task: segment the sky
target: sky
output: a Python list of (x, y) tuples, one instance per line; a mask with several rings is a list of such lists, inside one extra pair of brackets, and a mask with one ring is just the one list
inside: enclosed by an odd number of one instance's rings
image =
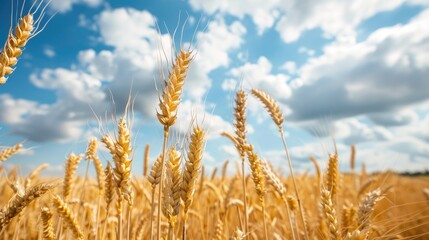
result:
[[(178, 113), (178, 121), (173, 129), (170, 144), (182, 144), (193, 117), (209, 132), (203, 162), (208, 173), (230, 159), (230, 172), (234, 171), (234, 162), (239, 158), (233, 145), (219, 134), (223, 131), (232, 132), (234, 100), (236, 90), (242, 87), (247, 92), (254, 88), (265, 91), (278, 101), (285, 116), (286, 138), (296, 172), (314, 171), (309, 157), (314, 155), (324, 169), (329, 153), (334, 152), (333, 139), (337, 142), (341, 170), (349, 171), (350, 146), (355, 143), (357, 170), (364, 162), (368, 171), (421, 171), (429, 169), (429, 0), (353, 0), (349, 1), (335, 0), (312, 1), (308, 0), (256, 0), (250, 3), (244, 0), (169, 0), (146, 1), (128, 0), (53, 0), (47, 8), (40, 28), (47, 23), (43, 31), (29, 41), (13, 73), (6, 84), (0, 87), (0, 146), (5, 147), (23, 142), (25, 150), (5, 162), (6, 167), (20, 166), (21, 172), (26, 173), (43, 163), (50, 163), (47, 174), (61, 175), (66, 158), (71, 152), (84, 153), (89, 137), (102, 137), (98, 122), (101, 118), (104, 131), (114, 132), (112, 121), (114, 114), (121, 115), (129, 96), (134, 100), (134, 113), (132, 137), (134, 144), (134, 174), (142, 174), (144, 145), (151, 144), (150, 160), (154, 160), (161, 150), (163, 129), (156, 117), (158, 98), (160, 91), (160, 72), (168, 71), (174, 52), (172, 42), (177, 48), (191, 46), (196, 55), (190, 67)], [(261, 158), (271, 161), (275, 167), (286, 170), (286, 160), (277, 129), (261, 104), (249, 94), (247, 112), (248, 138)], [(5, 41), (10, 25), (12, 0), (2, 0), (0, 11), (0, 40)], [(101, 146), (99, 155), (104, 162), (110, 159), (108, 152)], [(19, 0), (14, 9), (24, 6), (24, 13), (29, 10), (31, 0), (25, 4)]]

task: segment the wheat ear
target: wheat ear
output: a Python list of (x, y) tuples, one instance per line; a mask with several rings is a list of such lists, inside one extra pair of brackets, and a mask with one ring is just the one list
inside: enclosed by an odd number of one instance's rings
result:
[(28, 14), (20, 19), (19, 22), (15, 28), (14, 34), (10, 33), (4, 47), (2, 52), (0, 54), (0, 85), (5, 84), (7, 80), (7, 75), (12, 74), (14, 70), (12, 67), (16, 65), (18, 61), (18, 57), (22, 54), (22, 49), (25, 45), (29, 39), (32, 34), (34, 26), (33, 25), (34, 22), (32, 14)]
[(132, 192), (130, 184), (131, 176), (131, 170), (133, 159), (131, 156), (132, 151), (130, 137), (130, 132), (127, 126), (126, 118), (121, 118), (118, 124), (118, 134), (116, 142), (116, 149), (114, 157), (113, 155), (113, 160), (115, 164), (114, 172), (115, 180), (118, 188), (123, 196), (127, 201), (130, 206), (132, 205)]
[(322, 187), (321, 191), (321, 204), (326, 221), (327, 227), (328, 225), (330, 235), (330, 239), (335, 240), (339, 240), (341, 235), (340, 236), (338, 220), (334, 206), (332, 200), (331, 192), (330, 192), (329, 188)]
[(57, 195), (53, 195), (53, 199), (54, 205), (57, 209), (58, 214), (64, 219), (67, 228), (71, 229), (75, 238), (80, 240), (85, 238), (84, 237), (83, 233), (74, 215), (71, 210), (65, 202)]
[(166, 127), (170, 127), (174, 124), (177, 117), (177, 109), (180, 103), (181, 99), (182, 90), (185, 82), (186, 76), (189, 66), (189, 64), (192, 59), (192, 52), (190, 51), (184, 52), (186, 51), (181, 50), (179, 55), (177, 56), (171, 72), (170, 72), (168, 80), (159, 103), (160, 112), (157, 113), (157, 116), (160, 123)]
[(169, 160), (167, 164), (165, 182), (166, 182), (164, 190), (163, 213), (167, 217), (169, 224), (169, 231), (168, 238), (170, 238), (170, 233), (171, 229), (174, 229), (175, 224), (180, 207), (181, 189), (182, 184), (181, 163), (181, 155), (174, 147), (169, 150)]
[(356, 217), (356, 208), (352, 205), (350, 206), (345, 206), (343, 207), (342, 216), (342, 232), (343, 236), (344, 236), (351, 231), (355, 229)]
[(70, 153), (70, 154), (66, 162), (65, 169), (65, 173), (63, 185), (63, 198), (64, 198), (66, 202), (69, 196), (70, 196), (73, 182), (73, 177), (77, 169), (78, 165), (82, 158), (81, 154), (76, 156), (74, 153)]
[(262, 169), (266, 178), (267, 183), (271, 185), (281, 197), (286, 206), (287, 213), (288, 215), (289, 225), (292, 235), (292, 239), (295, 239), (295, 234), (293, 228), (291, 216), (289, 209), (289, 204), (285, 195), (286, 193), (286, 188), (285, 186), (278, 177), (272, 170), (265, 161), (261, 161), (262, 163)]
[[(161, 174), (161, 180), (159, 185), (158, 202), (160, 203), (162, 198), (162, 194), (164, 174), (164, 166), (167, 148), (167, 145), (170, 127), (174, 124), (177, 117), (177, 110), (181, 100), (182, 92), (190, 62), (192, 59), (192, 51), (187, 51), (181, 50), (179, 54), (176, 57), (175, 62), (167, 80), (162, 96), (159, 100), (159, 111), (157, 111), (157, 117), (159, 121), (164, 127), (164, 133), (162, 149)], [(157, 238), (161, 239), (161, 204), (158, 205)]]
[(358, 216), (357, 221), (359, 230), (363, 231), (367, 229), (369, 226), (370, 222), (369, 220), (370, 216), (374, 210), (374, 207), (378, 201), (379, 201), (384, 197), (381, 195), (381, 191), (380, 189), (376, 189), (376, 190), (370, 192), (366, 194), (364, 199), (363, 199), (359, 205), (358, 213), (357, 214)]
[(236, 228), (233, 233), (233, 234), (230, 238), (230, 240), (243, 240), (246, 236), (243, 231), (242, 231), (238, 228)]
[(53, 227), (52, 217), (53, 215), (48, 207), (43, 207), (41, 211), (41, 216), (43, 228), (43, 239), (48, 240), (55, 240), (56, 238)]
[(367, 233), (363, 231), (356, 230), (350, 233), (347, 233), (347, 234), (344, 239), (345, 240), (366, 240), (368, 239), (368, 235)]
[(96, 228), (95, 226), (96, 231), (95, 236), (97, 240), (98, 237), (98, 233), (99, 233), (98, 229), (100, 216), (100, 208), (101, 198), (104, 194), (105, 190), (105, 174), (100, 160), (96, 153), (97, 152), (98, 142), (97, 137), (96, 139), (95, 137), (90, 139), (88, 145), (86, 155), (86, 159), (88, 160), (92, 159), (96, 173), (98, 185), (98, 193), (96, 223)]
[(264, 230), (265, 239), (267, 240), (268, 236), (265, 215), (265, 203), (264, 199), (266, 191), (265, 186), (265, 179), (263, 171), (261, 161), (256, 153), (254, 153), (252, 145), (248, 145), (247, 148), (247, 153), (250, 166), (252, 174), (252, 178), (256, 188), (256, 192), (258, 196), (258, 199), (262, 207)]
[(115, 140), (109, 135), (105, 135), (102, 139), (102, 141), (109, 150), (112, 156), (115, 166), (113, 170), (114, 181), (118, 194), (117, 211), (118, 209), (118, 220), (119, 222), (118, 227), (117, 238), (122, 239), (122, 202), (124, 198), (127, 202), (129, 207), (132, 207), (133, 195), (130, 182), (131, 180), (131, 174), (133, 158), (131, 156), (132, 153), (130, 131), (127, 125), (127, 121), (125, 117), (124, 117), (119, 120), (117, 127), (118, 127), (118, 134)]
[(235, 138), (237, 142), (236, 147), (238, 151), (242, 161), (242, 179), (243, 201), (244, 205), (245, 225), (244, 229), (245, 231), (245, 236), (248, 232), (248, 225), (247, 202), (246, 188), (245, 173), (245, 156), (247, 147), (246, 126), (246, 99), (247, 97), (244, 91), (241, 88), (236, 94), (234, 112), (234, 116), (235, 120), (234, 124), (236, 137)]
[(305, 223), (306, 223), (303, 209), (299, 195), (297, 186), (292, 165), (291, 160), (286, 142), (282, 125), (284, 121), (284, 119), (279, 106), (275, 100), (270, 96), (264, 92), (260, 90), (253, 89), (252, 94), (260, 100), (264, 104), (272, 119), (277, 126), (279, 130), (283, 145), (286, 155), (288, 162), (289, 169), (292, 180), (293, 181), (294, 189), (300, 212), (301, 219), (304, 227), (305, 237), (306, 240), (309, 240), (308, 231)]
[(284, 121), (284, 119), (280, 110), (280, 108), (276, 101), (270, 96), (261, 90), (253, 89), (252, 88), (251, 93), (256, 97), (264, 104), (272, 119), (279, 128), (282, 128), (282, 125)]
[(335, 154), (330, 154), (329, 159), (328, 166), (325, 183), (331, 194), (332, 201), (334, 201), (338, 191), (338, 181), (339, 176), (338, 161), (338, 156), (335, 152)]
[(22, 144), (17, 144), (9, 148), (7, 148), (0, 152), (0, 162), (4, 162), (6, 160), (11, 156), (15, 154), (21, 150), (23, 146)]
[(198, 179), (200, 176), (202, 161), (205, 143), (205, 130), (199, 127), (194, 127), (190, 139), (189, 148), (187, 152), (187, 158), (184, 169), (183, 173), (183, 177), (181, 189), (181, 197), (184, 203), (183, 226), (183, 235), (182, 239), (186, 239), (186, 224), (188, 216), (188, 211), (192, 203), (195, 190)]
[(115, 186), (114, 178), (113, 169), (110, 163), (111, 162), (107, 162), (107, 165), (104, 171), (105, 177), (105, 187), (104, 198), (106, 202), (106, 215), (104, 221), (103, 232), (102, 239), (104, 239), (105, 233), (106, 233), (107, 221), (110, 211), (110, 205), (113, 199), (114, 193), (114, 184)]
[(99, 194), (102, 195), (104, 192), (105, 179), (105, 175), (102, 164), (99, 158), (96, 153), (97, 149), (98, 142), (97, 138), (91, 138), (88, 145), (86, 155), (86, 159), (89, 160), (93, 160), (94, 167), (96, 171), (97, 178), (99, 190)]
[(9, 203), (0, 210), (0, 232), (9, 224), (12, 219), (20, 213), (27, 206), (34, 200), (40, 197), (44, 194), (51, 189), (56, 186), (52, 184), (41, 184), (32, 187), (26, 191), (22, 194), (16, 194), (9, 202)]

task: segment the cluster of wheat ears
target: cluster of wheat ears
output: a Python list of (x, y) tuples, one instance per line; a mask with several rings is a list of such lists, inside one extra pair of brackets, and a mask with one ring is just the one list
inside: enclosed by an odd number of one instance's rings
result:
[[(171, 127), (175, 124), (188, 69), (194, 58), (194, 53), (190, 50), (183, 49), (178, 52), (160, 95), (157, 117), (164, 130), (162, 150), (149, 169), (149, 145), (145, 147), (143, 176), (132, 176), (133, 158), (131, 120), (127, 112), (117, 121), (115, 134), (106, 134), (99, 139), (95, 138), (90, 139), (85, 153), (77, 155), (71, 153), (66, 160), (64, 177), (60, 180), (38, 175), (49, 165), (43, 164), (26, 177), (19, 176), (17, 167), (8, 171), (0, 165), (1, 176), (0, 181), (0, 239), (209, 239), (424, 239), (429, 237), (429, 180), (422, 178), (405, 178), (390, 172), (367, 175), (364, 166), (360, 172), (355, 172), (355, 149), (352, 145), (350, 160), (350, 172), (339, 172), (339, 157), (336, 151), (329, 155), (326, 173), (322, 172), (316, 159), (310, 158), (315, 167), (315, 174), (294, 174), (283, 130), (284, 119), (280, 107), (273, 98), (261, 90), (252, 89), (249, 93), (239, 88), (235, 98), (233, 133), (223, 132), (222, 135), (230, 139), (240, 156), (236, 174), (231, 176), (226, 175), (229, 161), (225, 161), (220, 175), (215, 168), (210, 178), (204, 173), (203, 156), (207, 133), (202, 124), (192, 123), (192, 129), (184, 141), (186, 144), (169, 143)], [(284, 162), (289, 167), (289, 177), (284, 177), (267, 161), (257, 154), (246, 136), (246, 105), (248, 93), (262, 103), (278, 129), (285, 153)], [(0, 83), (4, 84), (11, 73), (26, 43), (36, 32), (34, 25), (41, 20), (33, 21), (33, 16), (40, 6), (22, 17), (14, 30), (10, 32), (0, 55)], [(23, 149), (22, 143), (0, 151), (0, 164)], [(111, 153), (104, 166), (97, 153), (100, 142)], [(77, 169), (84, 156), (87, 164), (85, 177), (74, 176)], [(92, 161), (97, 177), (92, 179), (88, 172)]]

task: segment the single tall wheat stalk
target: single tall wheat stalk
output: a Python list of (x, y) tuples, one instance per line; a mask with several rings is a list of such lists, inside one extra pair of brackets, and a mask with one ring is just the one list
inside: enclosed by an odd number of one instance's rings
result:
[(237, 142), (236, 147), (238, 151), (241, 158), (242, 166), (241, 164), (242, 174), (242, 181), (243, 199), (244, 207), (245, 231), (245, 235), (247, 235), (249, 231), (248, 226), (247, 198), (246, 192), (245, 169), (245, 161), (246, 151), (248, 147), (247, 145), (246, 128), (246, 94), (241, 88), (236, 94), (235, 102), (234, 115), (235, 120), (234, 123), (236, 137), (235, 138)]
[(309, 240), (308, 231), (306, 225), (306, 221), (305, 221), (303, 208), (301, 202), (297, 188), (296, 182), (291, 162), (291, 160), (287, 146), (284, 135), (283, 126), (284, 119), (279, 106), (275, 100), (270, 96), (264, 92), (256, 89), (251, 89), (251, 93), (262, 102), (269, 113), (272, 119), (277, 126), (279, 130), (282, 141), (287, 158), (289, 168), (293, 183), (294, 189), (300, 212), (301, 219), (304, 227), (305, 237), (306, 240)]
[(157, 117), (159, 121), (164, 127), (164, 134), (162, 150), (161, 173), (161, 181), (159, 185), (158, 202), (159, 203), (158, 208), (157, 236), (159, 240), (161, 237), (161, 204), (163, 184), (164, 174), (164, 166), (167, 147), (167, 143), (169, 134), (169, 130), (171, 126), (175, 123), (177, 116), (177, 110), (181, 100), (181, 96), (186, 77), (187, 72), (189, 67), (189, 64), (192, 59), (192, 51), (185, 51), (181, 50), (179, 55), (176, 56), (176, 59), (165, 86), (162, 96), (159, 100), (159, 110), (161, 110), (157, 112)]
[(131, 187), (131, 174), (133, 158), (131, 156), (132, 152), (130, 136), (130, 130), (128, 129), (126, 117), (124, 117), (119, 120), (118, 125), (118, 132), (117, 139), (114, 141), (110, 135), (105, 135), (102, 139), (102, 141), (106, 146), (109, 150), (112, 156), (115, 166), (113, 172), (114, 180), (118, 195), (118, 202), (117, 206), (118, 212), (118, 239), (122, 239), (122, 202), (124, 198), (127, 202), (130, 210), (133, 200), (133, 193)]

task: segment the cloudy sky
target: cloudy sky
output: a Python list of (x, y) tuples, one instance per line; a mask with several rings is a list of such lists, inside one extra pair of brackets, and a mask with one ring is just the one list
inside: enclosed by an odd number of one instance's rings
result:
[[(244, 0), (183, 0), (179, 1), (93, 0), (54, 0), (48, 8), (43, 22), (56, 13), (43, 31), (28, 43), (15, 71), (10, 77), (6, 85), (0, 87), (0, 146), (9, 146), (22, 141), (27, 150), (7, 161), (10, 166), (20, 164), (23, 173), (48, 161), (52, 175), (61, 171), (66, 156), (71, 152), (84, 153), (87, 140), (92, 136), (101, 137), (97, 118), (102, 118), (104, 127), (109, 128), (112, 114), (121, 113), (130, 93), (134, 100), (135, 174), (141, 174), (143, 149), (146, 144), (151, 144), (151, 159), (155, 158), (160, 150), (163, 129), (156, 119), (156, 107), (158, 99), (159, 73), (167, 67), (172, 55), (170, 35), (179, 24), (179, 30), (172, 41), (178, 46), (192, 42), (197, 54), (192, 63), (179, 112), (179, 121), (173, 130), (172, 143), (183, 138), (189, 126), (190, 116), (196, 116), (198, 122), (204, 122), (209, 134), (204, 163), (209, 171), (223, 163), (227, 159), (234, 161), (238, 156), (229, 141), (219, 136), (220, 131), (232, 131), (232, 112), (235, 91), (241, 86), (245, 89), (258, 88), (268, 92), (280, 103), (284, 113), (287, 139), (296, 169), (302, 172), (313, 169), (308, 157), (315, 156), (324, 167), (328, 152), (334, 151), (332, 139), (336, 140), (340, 155), (341, 167), (347, 171), (351, 144), (356, 144), (358, 167), (364, 161), (369, 171), (389, 169), (402, 170), (429, 170), (429, 0), (393, 0), (389, 1), (359, 0), (346, 1), (338, 0), (255, 0), (250, 4)], [(249, 96), (248, 106), (248, 138), (261, 156), (280, 167), (287, 167), (278, 132), (259, 102)], [(11, 0), (4, 0), (0, 12), (0, 37), (5, 40), (9, 28)], [(110, 158), (105, 150), (100, 153), (103, 160)]]

